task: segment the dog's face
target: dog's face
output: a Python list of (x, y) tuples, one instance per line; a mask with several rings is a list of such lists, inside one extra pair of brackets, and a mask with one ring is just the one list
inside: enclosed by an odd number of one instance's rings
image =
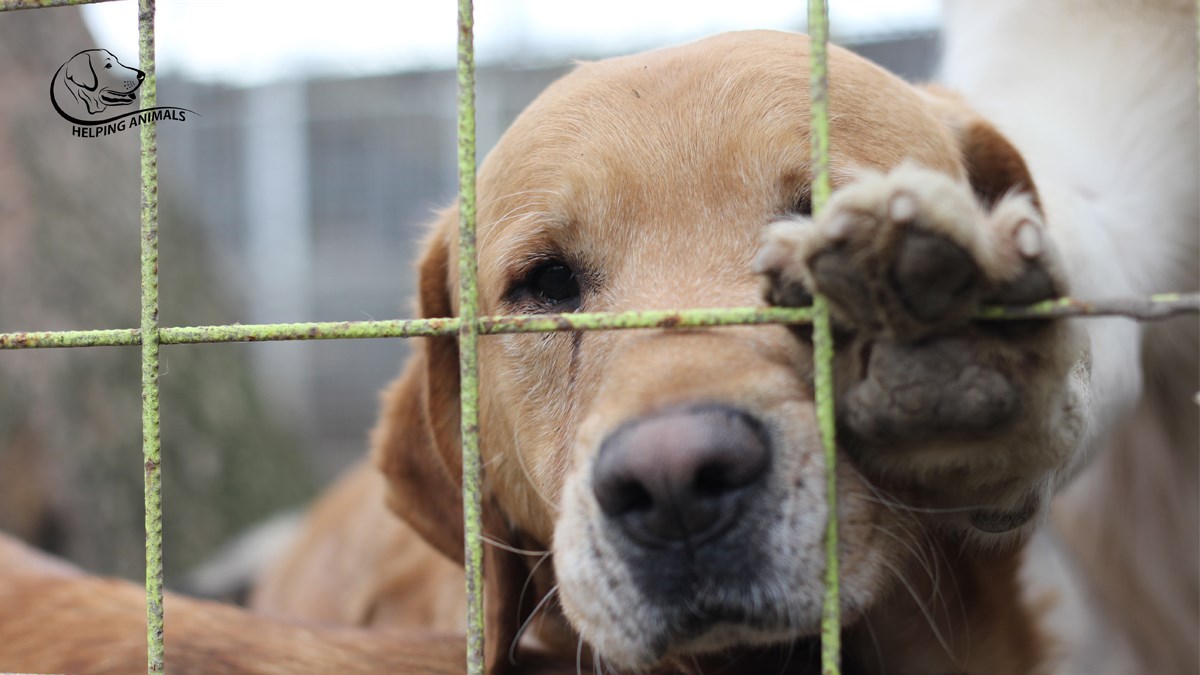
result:
[(93, 49), (78, 53), (63, 66), (63, 78), (68, 91), (79, 101), (85, 104), (90, 114), (102, 112), (109, 106), (122, 106), (135, 102), (136, 92), (144, 79), (144, 72), (120, 63), (116, 56), (104, 49)]
[[(809, 347), (785, 327), (768, 327), (506, 335), (481, 342), (483, 415), (489, 476), (506, 513), (540, 541), (552, 542), (561, 604), (586, 639), (611, 661), (644, 667), (664, 657), (740, 644), (774, 643), (816, 632), (820, 616), (826, 507), (821, 448), (814, 414)], [(508, 314), (759, 305), (763, 300), (752, 262), (767, 224), (791, 212), (808, 211), (809, 142), (805, 43), (795, 35), (729, 35), (676, 49), (584, 66), (552, 88), (515, 124), (490, 159), (480, 187), (479, 239), (482, 312)], [(887, 169), (904, 158), (958, 173), (959, 151), (906, 85), (861, 60), (835, 51), (831, 68), (837, 74), (834, 163), (843, 173), (859, 168)], [(895, 541), (877, 533), (888, 515), (869, 500), (855, 472), (842, 471), (844, 600), (851, 615), (871, 601)]]
[[(642, 330), (493, 336), (480, 340), (482, 446), (489, 491), (508, 531), (552, 550), (560, 604), (575, 630), (610, 664), (641, 669), (738, 645), (784, 645), (818, 632), (827, 513), (823, 462), (811, 389), (811, 346), (791, 328), (768, 326), (677, 330)], [(808, 211), (810, 149), (806, 38), (779, 33), (740, 33), (646, 54), (583, 65), (551, 87), (521, 115), (480, 171), (478, 225), (480, 301), (484, 315), (762, 305), (761, 283), (751, 266), (767, 224), (790, 213)], [(968, 173), (952, 133), (920, 93), (882, 70), (836, 47), (831, 49), (834, 187), (865, 169), (887, 170), (908, 159), (964, 182)], [(393, 418), (414, 406), (428, 415), (423, 423), (385, 421), (380, 448), (397, 510), (450, 555), (461, 556), (456, 503), (443, 509), (419, 496), (439, 489), (456, 496), (457, 447), (456, 350), (445, 339), (431, 341), (402, 382), (400, 393), (416, 403), (394, 403)], [(915, 536), (905, 519), (883, 506), (848, 460), (839, 468), (843, 612), (851, 622), (890, 587)], [(457, 306), (453, 216), (444, 217), (422, 264), (421, 310), (425, 316), (443, 316)], [(442, 468), (428, 472), (412, 449), (414, 437), (433, 435)]]

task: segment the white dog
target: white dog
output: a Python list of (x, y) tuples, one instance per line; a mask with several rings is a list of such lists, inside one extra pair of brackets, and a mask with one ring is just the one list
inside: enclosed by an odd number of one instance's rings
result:
[[(1187, 0), (1011, 0), (989, 3), (948, 0), (942, 77), (1012, 140), (1027, 161), (1062, 250), (1067, 251), (1073, 294), (1083, 298), (1138, 296), (1167, 291), (1196, 291), (1199, 279), (1196, 4)], [(1050, 526), (1035, 541), (1027, 568), (1031, 594), (1049, 590), (1058, 601), (1048, 620), (1066, 657), (1062, 673), (1196, 673), (1200, 669), (1197, 502), (1197, 324), (1191, 319), (1142, 326), (1123, 319), (1082, 321), (1091, 338), (1092, 380), (1088, 435), (1079, 451), (1078, 474), (1054, 503)]]

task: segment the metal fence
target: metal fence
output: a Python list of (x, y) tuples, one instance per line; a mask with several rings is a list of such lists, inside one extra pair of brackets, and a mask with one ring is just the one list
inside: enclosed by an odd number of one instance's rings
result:
[[(819, 294), (810, 308), (765, 308), (755, 307), (524, 316), (478, 317), (476, 218), (475, 77), (472, 0), (458, 0), (458, 120), (460, 316), (412, 320), (164, 327), (159, 324), (157, 125), (153, 120), (141, 124), (141, 322), (139, 328), (72, 331), (0, 333), (0, 349), (142, 346), (142, 396), (146, 553), (147, 656), (149, 673), (164, 672), (163, 587), (159, 404), (159, 351), (160, 345), (260, 341), (458, 336), (460, 352), (465, 567), (468, 602), (467, 672), (482, 675), (484, 668), (483, 633), (481, 475), (479, 436), (477, 343), (481, 335), (562, 331), (811, 323), (813, 327), (816, 407), (824, 453), (829, 516), (825, 540), (826, 574), (821, 629), (822, 672), (838, 674), (840, 654), (837, 500), (835, 477), (836, 448), (832, 373), (833, 345), (828, 307)], [(826, 55), (828, 24), (827, 0), (809, 0), (812, 167), (812, 206), (818, 215), (829, 195), (829, 132)], [(976, 318), (992, 320), (1114, 315), (1148, 320), (1200, 309), (1200, 294), (1165, 294), (1142, 298), (1090, 303), (1064, 298), (1019, 308), (987, 307)], [(145, 72), (140, 108), (156, 106), (155, 43), (155, 0), (139, 0), (139, 68)], [(0, 11), (87, 4), (108, 0), (0, 0)]]

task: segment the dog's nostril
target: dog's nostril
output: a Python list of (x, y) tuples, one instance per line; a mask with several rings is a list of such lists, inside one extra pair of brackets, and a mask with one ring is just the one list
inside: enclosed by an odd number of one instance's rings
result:
[(697, 473), (693, 485), (694, 492), (699, 496), (706, 497), (717, 496), (727, 491), (729, 486), (724, 477), (724, 467), (716, 465), (709, 465), (702, 467)]
[[(603, 510), (610, 515), (627, 513), (637, 511), (647, 511), (653, 507), (653, 499), (647, 490), (639, 483), (633, 479), (620, 482), (612, 488), (602, 490), (603, 496), (600, 503)], [(598, 496), (602, 493), (598, 492)]]
[(744, 475), (737, 464), (730, 465), (725, 463), (711, 463), (703, 466), (697, 471), (692, 487), (694, 494), (700, 497), (717, 497), (742, 487), (756, 477), (755, 475)]
[(593, 466), (593, 493), (606, 517), (639, 540), (693, 539), (713, 534), (735, 521), (742, 496), (764, 476), (769, 462), (768, 447), (759, 424), (743, 412), (717, 406), (665, 412), (639, 420), (618, 430), (606, 440)]

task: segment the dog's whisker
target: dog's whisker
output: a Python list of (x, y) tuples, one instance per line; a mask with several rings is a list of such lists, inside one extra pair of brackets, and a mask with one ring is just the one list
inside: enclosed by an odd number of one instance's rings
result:
[(914, 555), (924, 566), (927, 561), (932, 570), (926, 568), (933, 587), (932, 600), (938, 602), (947, 621), (948, 637), (951, 643), (955, 641), (954, 629), (956, 624), (951, 619), (951, 610), (945, 595), (941, 578), (942, 561), (946, 562), (946, 567), (950, 571), (953, 590), (959, 605), (962, 624), (968, 626), (967, 616), (961, 593), (953, 576), (953, 566), (945, 557), (944, 552), (935, 540), (930, 530), (916, 525), (916, 529), (920, 537), (920, 553)]
[(546, 218), (547, 216), (546, 212), (539, 210), (531, 210), (532, 207), (540, 207), (545, 205), (538, 202), (527, 202), (512, 209), (490, 223), (494, 227), (512, 220), (516, 221), (525, 218), (537, 217)]
[[(538, 569), (552, 555), (550, 550), (538, 551), (517, 548), (502, 542), (486, 534), (480, 538), (486, 543), (495, 547), (518, 555), (533, 556), (539, 556), (539, 560), (532, 566), (518, 596), (518, 602), (516, 611), (519, 618), (523, 605), (525, 595)], [(525, 629), (525, 625), (518, 633), (510, 650), (510, 661), (513, 657), (516, 643)], [(531, 620), (538, 609), (536, 606), (529, 618)], [(545, 597), (538, 606), (545, 602)]]
[[(543, 202), (539, 201), (527, 201), (512, 208), (504, 214), (489, 223), (493, 228), (498, 225), (511, 221), (519, 221), (523, 219), (536, 217), (546, 221), (550, 219), (549, 214), (542, 209), (548, 205)], [(519, 238), (528, 234), (524, 232), (515, 231), (507, 234), (511, 238), (515, 237)]]
[[(948, 637), (952, 643), (955, 638), (954, 634), (955, 622), (951, 620), (951, 611), (942, 588), (940, 574), (941, 566), (939, 562), (940, 558), (936, 552), (940, 549), (927, 528), (918, 528), (921, 538), (921, 555), (914, 554), (923, 566), (928, 562), (932, 569), (926, 568), (933, 587), (931, 600), (938, 602), (947, 621)], [(964, 610), (963, 617), (963, 624), (967, 623)], [(959, 593), (956, 587), (954, 592)], [(961, 605), (961, 594), (959, 600)]]
[(869, 616), (863, 615), (863, 622), (875, 653), (877, 662), (879, 675), (886, 675), (887, 670), (884, 657), (876, 634), (870, 620)]
[[(949, 642), (955, 642), (955, 623), (952, 619), (950, 605), (946, 598), (940, 576), (942, 565), (943, 555), (927, 529), (914, 524), (916, 531), (920, 537), (919, 541), (912, 538), (913, 532), (909, 530), (903, 530), (909, 537), (901, 536), (875, 523), (869, 523), (874, 530), (888, 536), (905, 548), (911, 558), (915, 560), (932, 584), (928, 601), (933, 608), (940, 608), (940, 613), (946, 620), (947, 637)], [(955, 583), (953, 587), (958, 603), (963, 625), (969, 625), (960, 591)], [(953, 567), (946, 561), (948, 567)]]
[(529, 572), (518, 596), (517, 616), (519, 617), (523, 606), (524, 598), (527, 591), (538, 569), (550, 556), (552, 552), (548, 551), (531, 567)]
[(497, 455), (483, 462), (482, 466), (485, 470), (493, 465), (501, 462), (503, 456)]
[(508, 655), (508, 659), (511, 665), (516, 666), (516, 651), (520, 641), (533, 619), (546, 604), (558, 592), (558, 586), (556, 585), (551, 588), (539, 602), (517, 631), (510, 645)]
[[(550, 613), (547, 609), (539, 614), (537, 619), (538, 623), (538, 631), (543, 627), (546, 620)], [(555, 594), (554, 599), (553, 597), (552, 602), (558, 604), (561, 608), (561, 599), (559, 594)]]
[[(911, 523), (922, 536), (927, 547), (936, 553), (940, 551), (931, 538), (927, 528), (922, 528), (913, 515), (914, 509), (905, 505), (874, 483), (855, 467), (850, 467), (874, 495), (876, 499), (855, 495), (862, 499), (883, 504), (892, 514), (901, 519), (901, 528), (905, 522)], [(909, 543), (910, 538), (902, 537), (875, 523), (868, 523), (874, 530), (886, 535), (906, 548), (922, 567), (931, 580), (933, 587), (933, 599), (939, 601), (948, 613), (948, 605), (942, 595), (940, 581), (940, 568), (935, 557), (925, 554), (924, 547), (918, 547), (913, 543)], [(905, 532), (911, 535), (913, 533), (906, 528)], [(962, 604), (961, 594), (958, 601)]]
[(545, 188), (530, 188), (512, 192), (497, 198), (496, 201), (504, 201), (516, 197), (533, 194), (559, 195), (558, 191)]
[(965, 632), (964, 639), (969, 654), (971, 638), (970, 630), (971, 624), (968, 618), (966, 603), (956, 577), (955, 568), (947, 556), (945, 550), (934, 541), (932, 535), (928, 530), (924, 530), (923, 535), (929, 548), (933, 550), (938, 559), (944, 561), (949, 578), (949, 584), (955, 596), (959, 610), (959, 615)]
[(890, 538), (903, 548), (915, 559), (932, 583), (934, 596), (940, 593), (937, 582), (936, 565), (932, 563), (928, 556), (917, 546), (906, 538), (892, 532), (887, 528), (875, 523), (868, 523), (872, 529)]
[(879, 562), (890, 571), (897, 580), (907, 591), (925, 620), (937, 642), (952, 662), (957, 661), (948, 641), (939, 629), (933, 615), (921, 600), (915, 589), (905, 575), (888, 560), (884, 558)]
[(881, 488), (876, 485), (854, 465), (850, 464), (847, 468), (853, 472), (856, 476), (870, 491), (875, 499), (855, 493), (851, 495), (855, 498), (882, 504), (887, 508), (892, 515), (899, 517), (904, 517), (896, 506), (904, 506), (897, 501), (889, 499), (884, 495), (888, 494)]
[(519, 197), (530, 195), (560, 196), (560, 192), (545, 188), (531, 188), (512, 192), (494, 201), (498, 203), (510, 200)]
[(790, 664), (795, 652), (796, 641), (792, 640), (788, 644), (787, 650), (782, 663), (778, 671), (778, 675), (783, 675), (787, 672), (787, 668)]
[(903, 511), (911, 513), (934, 514), (943, 514), (969, 512), (973, 512), (985, 507), (985, 505), (973, 505), (958, 507), (925, 507), (910, 505), (894, 499), (888, 499), (878, 495), (870, 496), (856, 494), (851, 497), (883, 505), (887, 507), (894, 512)]
[(940, 508), (934, 507), (920, 507), (906, 504), (878, 486), (856, 467), (850, 464), (849, 468), (856, 476), (872, 493), (874, 497), (853, 493), (849, 496), (866, 501), (880, 504), (888, 508), (893, 515), (900, 516), (900, 511), (911, 513), (928, 513), (933, 514), (967, 512), (974, 511), (983, 507), (979, 506), (953, 507)]
[(550, 550), (530, 550), (517, 548), (500, 541), (489, 535), (486, 534), (481, 537), (483, 541), (495, 547), (518, 555), (535, 556), (546, 556), (550, 554)]
[(582, 636), (579, 636), (577, 641), (576, 658), (576, 671), (577, 675), (582, 675), (582, 662), (583, 644), (584, 644)]

